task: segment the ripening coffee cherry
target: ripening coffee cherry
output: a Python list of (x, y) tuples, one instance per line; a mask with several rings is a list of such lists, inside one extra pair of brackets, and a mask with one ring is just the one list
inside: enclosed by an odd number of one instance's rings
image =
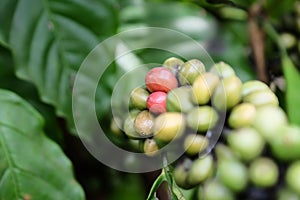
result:
[(123, 127), (125, 134), (130, 138), (139, 138), (141, 137), (139, 133), (137, 133), (134, 126), (136, 117), (138, 114), (137, 112), (133, 111), (131, 112), (130, 112), (126, 119), (125, 119)]
[(204, 64), (200, 61), (196, 59), (192, 59), (184, 63), (181, 67), (178, 73), (178, 78), (181, 85), (193, 84), (194, 80), (201, 74), (205, 72), (205, 68)]
[(167, 94), (164, 92), (163, 92), (157, 91), (159, 92), (154, 92), (150, 94), (147, 100), (147, 107), (151, 113), (158, 114), (166, 112), (166, 102)]
[(153, 131), (154, 122), (154, 118), (149, 111), (145, 110), (141, 112), (136, 116), (134, 124), (134, 127), (137, 133), (139, 133), (141, 137), (148, 137), (152, 135)]
[(240, 192), (244, 190), (247, 186), (248, 182), (248, 170), (246, 166), (241, 162), (237, 160), (223, 160), (219, 162), (218, 161), (217, 174), (218, 179), (219, 177), (220, 182), (224, 184), (225, 186), (231, 190), (236, 192)]
[(217, 113), (212, 107), (208, 106), (199, 106), (201, 107), (196, 107), (187, 113), (187, 123), (189, 127), (196, 131), (203, 131), (203, 132), (213, 128), (216, 124), (218, 120), (218, 115)]
[(228, 119), (228, 123), (231, 128), (240, 128), (250, 126), (255, 118), (256, 110), (255, 106), (249, 103), (243, 103), (234, 107), (230, 114)]
[(279, 102), (277, 96), (270, 90), (266, 90), (264, 91), (260, 91), (254, 92), (244, 97), (243, 100), (245, 102), (250, 103), (257, 107), (270, 105), (277, 106), (279, 105)]
[(197, 196), (199, 200), (235, 200), (234, 194), (226, 187), (216, 179), (206, 182), (202, 190), (200, 188), (198, 191)]
[(259, 156), (262, 152), (264, 148), (265, 144), (264, 138), (253, 128), (247, 127), (245, 127), (240, 129), (234, 130), (228, 135), (227, 140), (229, 146), (241, 159), (245, 161), (249, 161)]
[(203, 158), (199, 158), (193, 161), (192, 165), (188, 174), (187, 181), (187, 183), (194, 186), (199, 184), (206, 180), (212, 176), (214, 171), (214, 163), (213, 159), (211, 155), (207, 155), (207, 156)]
[(160, 141), (165, 142), (169, 142), (174, 139), (182, 136), (185, 130), (185, 121), (184, 117), (181, 113), (173, 112), (167, 112), (160, 115), (155, 119), (154, 124), (154, 138)]
[(300, 160), (298, 160), (294, 162), (288, 167), (286, 174), (285, 180), (289, 187), (299, 195), (300, 195), (300, 178), (299, 180), (300, 174)]
[(170, 70), (175, 76), (177, 75), (178, 71), (180, 68), (184, 63), (182, 60), (174, 57), (169, 57), (171, 58), (166, 59), (163, 64), (163, 66)]
[(184, 161), (176, 166), (173, 172), (174, 179), (177, 185), (182, 188), (185, 189), (189, 189), (193, 187), (195, 187), (194, 186), (187, 183), (187, 179), (189, 171), (192, 165), (192, 161), (190, 159), (186, 158)]
[(212, 105), (216, 107), (217, 109), (222, 111), (227, 110), (232, 108), (239, 103), (241, 99), (242, 83), (240, 79), (238, 77), (234, 76), (229, 76), (220, 81), (214, 92), (212, 99)]
[(151, 69), (147, 74), (146, 73), (145, 81), (147, 89), (151, 92), (159, 91), (163, 92), (167, 92), (177, 87), (178, 86), (178, 82), (176, 78), (171, 71), (164, 67), (159, 67)]
[(214, 74), (209, 72), (205, 72), (197, 77), (194, 82), (192, 88), (193, 86), (193, 96), (192, 94), (193, 100), (194, 102), (201, 105), (205, 104), (209, 102), (212, 95), (219, 82), (220, 81), (218, 76)]
[(250, 179), (254, 185), (255, 185), (259, 187), (270, 187), (275, 185), (278, 179), (279, 173), (279, 172), (278, 168), (275, 162), (269, 158), (263, 157), (259, 158), (258, 158), (251, 163), (249, 169), (249, 173)]
[(288, 126), (279, 127), (281, 128), (277, 131), (277, 134), (275, 138), (274, 136), (270, 142), (273, 155), (279, 159), (285, 161), (289, 161), (293, 160), (300, 159), (300, 128), (297, 126), (288, 125)]
[(242, 96), (245, 97), (250, 94), (255, 92), (264, 91), (269, 91), (270, 89), (264, 82), (256, 80), (250, 80), (252, 81), (248, 81), (244, 83), (243, 82), (242, 89)]
[(169, 112), (187, 112), (193, 108), (194, 106), (192, 102), (192, 88), (188, 86), (181, 86), (183, 87), (176, 88), (168, 92), (167, 97), (166, 104), (168, 113)]
[(184, 146), (185, 152), (189, 155), (196, 155), (203, 151), (208, 146), (209, 142), (207, 138), (201, 135), (197, 134), (191, 134), (187, 136), (184, 141)]
[(151, 139), (146, 139), (144, 143), (143, 149), (145, 154), (148, 156), (153, 156), (157, 154), (159, 149), (159, 148), (155, 140)]
[(220, 78), (225, 78), (233, 76), (235, 76), (235, 72), (231, 66), (224, 62), (219, 62), (212, 66), (212, 69), (211, 67), (210, 72), (216, 75), (222, 77)]
[(146, 104), (149, 94), (150, 93), (146, 90), (140, 87), (138, 87), (133, 90), (130, 95), (130, 102), (133, 107), (137, 109), (142, 110), (147, 108), (147, 104)]
[(287, 117), (283, 109), (277, 106), (265, 106), (257, 109), (256, 116), (253, 122), (253, 127), (268, 141), (272, 140), (272, 139), (278, 135), (278, 131), (281, 127), (286, 126), (288, 122)]

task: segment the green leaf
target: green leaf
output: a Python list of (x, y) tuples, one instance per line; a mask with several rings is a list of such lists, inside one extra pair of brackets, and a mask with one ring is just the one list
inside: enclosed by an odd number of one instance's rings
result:
[[(71, 105), (72, 86), (76, 72), (87, 55), (99, 42), (116, 32), (116, 28), (118, 23), (116, 14), (117, 8), (115, 1), (103, 0), (68, 0), (64, 1), (54, 0), (18, 0), (20, 1), (2, 0), (0, 8), (0, 22), (7, 21), (6, 25), (0, 27), (0, 40), (9, 45), (12, 50), (16, 67), (16, 73), (19, 77), (32, 82), (36, 86), (43, 101), (52, 105), (56, 108), (57, 114), (66, 118), (72, 131), (75, 132), (72, 116)], [(102, 63), (97, 63), (100, 68)], [(105, 54), (100, 56), (106, 57)]]
[(300, 74), (299, 72), (290, 59), (286, 53), (282, 57), (282, 64), (286, 81), (286, 107), (289, 118), (291, 123), (295, 124), (300, 126), (300, 115), (299, 108), (300, 96), (299, 92), (300, 78)]
[(75, 180), (73, 175), (71, 162), (63, 153), (59, 146), (45, 136), (42, 131), (44, 121), (40, 114), (33, 109), (29, 104), (13, 93), (5, 90), (0, 90), (0, 170), (0, 199), (41, 199), (46, 200), (61, 199), (80, 200), (84, 199), (84, 194), (81, 188)]

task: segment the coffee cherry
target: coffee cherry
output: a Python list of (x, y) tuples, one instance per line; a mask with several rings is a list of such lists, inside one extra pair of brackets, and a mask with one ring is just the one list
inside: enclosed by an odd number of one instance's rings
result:
[(249, 127), (245, 127), (245, 128), (238, 129), (233, 131), (228, 135), (227, 140), (228, 143), (230, 147), (242, 160), (249, 161), (255, 158), (261, 154), (264, 148), (265, 142), (262, 136), (254, 129)]
[(166, 102), (167, 94), (164, 92), (163, 92), (157, 91), (159, 92), (154, 92), (150, 94), (147, 100), (147, 107), (151, 113), (158, 114), (166, 112)]
[(160, 115), (155, 119), (154, 124), (154, 138), (160, 141), (165, 142), (169, 142), (174, 139), (180, 137), (181, 137), (184, 132), (185, 128), (185, 121), (184, 117), (181, 113), (173, 112), (168, 112)]
[(187, 112), (193, 108), (194, 106), (192, 102), (191, 95), (192, 97), (192, 91), (191, 87), (185, 86), (181, 86), (183, 87), (176, 88), (170, 91), (169, 92), (167, 95), (166, 106), (167, 104), (167, 111), (172, 112)]
[(281, 33), (280, 36), (280, 41), (286, 49), (290, 49), (294, 47), (297, 43), (297, 39), (296, 38), (293, 34), (285, 32), (286, 33)]
[(145, 110), (141, 112), (136, 116), (134, 124), (134, 127), (137, 133), (138, 133), (143, 137), (148, 137), (152, 135), (153, 131), (154, 121), (154, 117), (147, 111)]
[(194, 186), (199, 184), (206, 180), (212, 176), (214, 171), (214, 164), (213, 159), (211, 155), (207, 155), (207, 156), (203, 158), (199, 158), (193, 161), (192, 165), (188, 174), (187, 181), (187, 183)]
[(196, 155), (203, 151), (207, 146), (208, 146), (209, 142), (207, 138), (201, 135), (197, 134), (191, 134), (187, 136), (184, 141), (184, 149), (185, 149), (187, 154), (190, 155)]
[(231, 190), (236, 192), (240, 192), (244, 190), (247, 186), (248, 182), (248, 171), (246, 166), (242, 163), (237, 160), (223, 160), (219, 162), (218, 161), (217, 176), (224, 185)]
[(143, 149), (145, 154), (148, 156), (153, 156), (158, 153), (159, 148), (155, 140), (151, 139), (146, 139), (144, 143)]
[(185, 64), (184, 63), (183, 61), (177, 58), (173, 57), (166, 59), (163, 64), (163, 66), (170, 70), (175, 76), (177, 75), (179, 68), (180, 70), (181, 65)]
[(235, 73), (231, 66), (226, 63), (223, 62), (219, 62), (212, 66), (212, 69), (211, 67), (210, 72), (216, 75), (222, 77), (220, 78), (225, 78), (233, 76), (235, 76)]
[(130, 97), (130, 102), (131, 104), (134, 108), (142, 110), (147, 108), (147, 107), (146, 103), (149, 95), (149, 92), (146, 90), (140, 87), (138, 87), (131, 92)]
[(295, 192), (288, 188), (283, 188), (282, 190), (281, 188), (277, 194), (277, 200), (299, 200), (299, 196)]
[(217, 109), (222, 111), (230, 109), (239, 103), (241, 99), (242, 82), (241, 81), (238, 77), (234, 76), (231, 76), (224, 78), (218, 85), (213, 95), (212, 100), (212, 105), (216, 107)]
[(159, 67), (151, 69), (146, 75), (145, 80), (145, 81), (147, 89), (151, 92), (159, 91), (166, 92), (170, 91), (172, 89), (176, 88), (178, 85), (177, 79), (176, 78), (172, 73), (171, 71), (164, 67)]
[(196, 103), (201, 105), (209, 102), (211, 97), (214, 92), (215, 89), (219, 82), (219, 77), (213, 73), (205, 72), (197, 77), (194, 82), (193, 85), (193, 101)]
[(214, 127), (216, 124), (218, 120), (218, 115), (217, 113), (212, 107), (208, 106), (199, 106), (201, 107), (196, 107), (187, 113), (187, 123), (189, 127), (197, 131), (206, 131)]
[(280, 107), (274, 106), (264, 106), (266, 107), (261, 107), (257, 109), (256, 116), (253, 122), (253, 126), (265, 139), (269, 141), (273, 139), (271, 138), (277, 137), (278, 133), (278, 129), (279, 131), (281, 127), (287, 125), (287, 117), (285, 113)]
[(131, 138), (140, 138), (140, 134), (136, 132), (136, 131), (134, 126), (136, 117), (138, 114), (137, 112), (133, 111), (132, 112), (131, 111), (127, 117), (124, 122), (124, 126), (123, 128), (126, 135)]
[(216, 179), (206, 182), (203, 188), (203, 190), (199, 189), (197, 195), (198, 199), (201, 200), (234, 200), (235, 198), (233, 193), (226, 187), (222, 184)]
[(273, 186), (277, 182), (279, 174), (278, 168), (276, 164), (273, 160), (270, 159), (265, 157), (262, 157), (255, 160), (250, 164), (249, 171), (250, 180), (251, 180), (253, 184), (259, 187), (269, 187)]
[(290, 160), (300, 159), (300, 129), (298, 126), (294, 126), (288, 125), (290, 126), (286, 126), (280, 127), (280, 128), (277, 132), (277, 134), (275, 138), (274, 136), (270, 142), (272, 149), (272, 151), (273, 155), (281, 160), (287, 161)]
[(184, 63), (181, 67), (178, 73), (178, 78), (181, 85), (193, 84), (194, 80), (202, 73), (205, 72), (205, 68), (204, 64), (200, 61), (196, 59), (192, 59)]
[(261, 106), (265, 106), (269, 105), (278, 106), (279, 104), (279, 102), (277, 97), (271, 90), (267, 90), (265, 91), (260, 91), (254, 92), (248, 95), (243, 98), (243, 101), (246, 102), (250, 103), (257, 107)]
[(174, 178), (175, 181), (178, 186), (184, 189), (189, 189), (193, 187), (195, 187), (194, 186), (187, 183), (187, 179), (190, 168), (191, 168), (192, 162), (191, 160), (186, 158), (183, 163), (178, 164), (175, 168), (173, 172)]
[(250, 80), (252, 81), (248, 81), (244, 83), (243, 82), (242, 89), (242, 96), (244, 97), (252, 93), (260, 91), (268, 91), (270, 90), (268, 86), (264, 83), (260, 81), (256, 80)]
[(250, 126), (255, 118), (256, 110), (255, 106), (249, 103), (243, 103), (238, 105), (235, 107), (234, 107), (229, 116), (228, 123), (230, 127), (235, 128), (240, 128), (248, 126)]
[(215, 147), (215, 151), (217, 158), (217, 160), (221, 162), (221, 161), (226, 160), (233, 160), (233, 161), (237, 159), (235, 154), (228, 146), (221, 143), (218, 143)]
[(300, 161), (298, 160), (297, 160), (290, 165), (287, 170), (285, 179), (289, 187), (299, 195), (300, 195), (300, 178), (299, 180), (300, 174)]

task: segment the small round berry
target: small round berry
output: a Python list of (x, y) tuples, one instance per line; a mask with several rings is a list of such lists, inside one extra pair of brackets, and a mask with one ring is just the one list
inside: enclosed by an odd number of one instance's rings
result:
[(167, 94), (164, 92), (154, 92), (150, 94), (147, 100), (147, 107), (149, 110), (151, 112), (155, 114), (160, 114), (166, 112), (166, 102)]
[(170, 91), (170, 90), (175, 88), (178, 87), (178, 82), (176, 78), (171, 71), (164, 67), (158, 67), (152, 69), (146, 74), (145, 81), (147, 89), (151, 92), (159, 91), (166, 92)]

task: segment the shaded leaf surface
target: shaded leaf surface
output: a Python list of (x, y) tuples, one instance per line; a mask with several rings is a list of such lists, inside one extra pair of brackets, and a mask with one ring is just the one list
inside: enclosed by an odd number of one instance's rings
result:
[[(0, 29), (0, 40), (2, 44), (9, 46), (12, 50), (16, 67), (16, 72), (19, 77), (33, 82), (37, 87), (43, 101), (54, 105), (59, 115), (66, 117), (71, 128), (75, 132), (72, 118), (71, 105), (72, 84), (77, 70), (86, 56), (100, 41), (114, 33), (118, 24), (117, 20), (116, 11), (117, 7), (114, 1), (86, 0), (69, 0), (65, 1), (53, 0), (27, 0), (17, 1), (6, 0), (1, 1), (0, 12), (0, 22), (6, 22)], [(100, 62), (98, 67), (102, 67)]]
[(0, 90), (0, 180), (0, 199), (42, 199), (47, 200), (62, 199), (79, 200), (84, 199), (84, 194), (81, 188), (75, 180), (73, 176), (71, 163), (68, 158), (64, 155), (59, 146), (45, 136), (42, 131), (43, 123), (43, 118), (27, 103), (13, 93), (5, 90)]

